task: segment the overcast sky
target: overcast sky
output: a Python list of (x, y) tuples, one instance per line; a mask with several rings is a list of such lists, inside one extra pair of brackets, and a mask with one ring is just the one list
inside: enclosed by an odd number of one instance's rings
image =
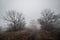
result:
[[(34, 19), (36, 19), (40, 17), (40, 13), (42, 10), (47, 8), (53, 10), (57, 12), (60, 12), (60, 0), (0, 0), (0, 16), (3, 15), (7, 15), (4, 13), (10, 10), (15, 10), (19, 12), (22, 12), (25, 17), (27, 22), (29, 22), (29, 20)], [(0, 25), (1, 24), (3, 23), (1, 19)]]

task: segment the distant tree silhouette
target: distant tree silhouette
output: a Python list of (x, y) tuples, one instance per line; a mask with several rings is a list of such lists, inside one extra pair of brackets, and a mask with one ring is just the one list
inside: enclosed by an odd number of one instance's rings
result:
[(36, 30), (37, 29), (37, 25), (35, 20), (31, 20), (30, 23), (30, 25), (31, 29)]
[(7, 25), (10, 26), (8, 27), (8, 31), (13, 31), (22, 30), (23, 29), (25, 25), (25, 21), (23, 15), (22, 17), (22, 13), (19, 13), (15, 11), (8, 11), (7, 14), (8, 12), (7, 17), (3, 17), (5, 18), (3, 19), (7, 21), (11, 23)]
[(53, 27), (57, 20), (60, 19), (60, 18), (57, 17), (54, 12), (48, 9), (45, 9), (45, 10), (41, 12), (42, 16), (40, 19), (38, 19), (39, 24), (41, 25), (41, 29), (49, 31), (53, 31), (54, 29), (54, 27)]

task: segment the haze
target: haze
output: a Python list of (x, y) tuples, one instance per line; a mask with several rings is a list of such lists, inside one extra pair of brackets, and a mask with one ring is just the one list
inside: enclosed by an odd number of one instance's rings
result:
[[(5, 11), (6, 12), (10, 10), (15, 10), (19, 12), (23, 13), (24, 17), (25, 16), (27, 23), (31, 20), (34, 19), (35, 20), (39, 18), (40, 17), (40, 13), (42, 10), (47, 8), (48, 9), (54, 10), (57, 14), (57, 11), (59, 14), (60, 10), (60, 0), (0, 0), (0, 16), (3, 15), (5, 15)], [(1, 18), (1, 23), (0, 24), (3, 25), (3, 22)]]

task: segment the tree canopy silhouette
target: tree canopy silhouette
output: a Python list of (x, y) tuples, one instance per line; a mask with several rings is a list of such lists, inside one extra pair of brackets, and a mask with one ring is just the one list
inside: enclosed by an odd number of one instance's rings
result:
[(45, 10), (41, 12), (42, 16), (42, 17), (38, 19), (39, 24), (41, 25), (41, 29), (49, 31), (52, 31), (54, 29), (54, 25), (58, 19), (60, 19), (60, 18), (57, 17), (57, 16), (54, 12), (49, 9), (45, 9)]
[(22, 13), (19, 13), (15, 11), (8, 11), (7, 14), (8, 12), (7, 17), (3, 17), (5, 18), (3, 19), (7, 21), (11, 23), (7, 25), (10, 27), (8, 29), (8, 31), (13, 31), (22, 30), (23, 29), (25, 25), (25, 21), (23, 16)]

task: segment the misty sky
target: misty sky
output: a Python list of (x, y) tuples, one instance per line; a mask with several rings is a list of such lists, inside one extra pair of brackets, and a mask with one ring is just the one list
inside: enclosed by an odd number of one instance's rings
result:
[[(0, 0), (0, 16), (3, 15), (7, 15), (4, 13), (10, 10), (15, 10), (19, 12), (23, 13), (23, 14), (25, 17), (27, 22), (29, 22), (29, 20), (34, 19), (38, 19), (40, 17), (40, 13), (42, 10), (47, 8), (53, 10), (57, 12), (60, 12), (60, 0)], [(0, 24), (2, 24), (4, 22), (1, 20)]]

